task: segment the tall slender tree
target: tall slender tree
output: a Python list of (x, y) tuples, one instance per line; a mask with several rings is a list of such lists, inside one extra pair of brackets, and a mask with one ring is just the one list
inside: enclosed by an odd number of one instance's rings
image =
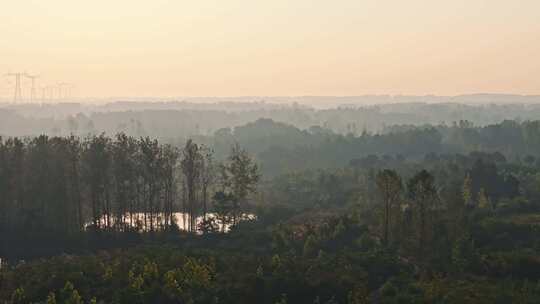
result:
[(110, 139), (103, 134), (85, 139), (82, 164), (83, 168), (83, 179), (87, 187), (88, 195), (90, 200), (92, 224), (97, 229), (102, 228), (103, 224), (108, 229), (111, 223), (111, 214), (109, 197), (110, 187), (110, 166), (111, 162), (110, 147)]
[(438, 198), (433, 176), (425, 170), (422, 170), (412, 177), (407, 183), (408, 194), (412, 204), (413, 214), (413, 218), (416, 227), (417, 247), (418, 256), (420, 260), (424, 260), (426, 248), (431, 242), (433, 231), (434, 216), (436, 211), (436, 205)]
[(203, 156), (200, 147), (190, 139), (186, 143), (182, 153), (181, 168), (182, 168), (183, 178), (185, 185), (185, 191), (187, 200), (186, 203), (187, 210), (189, 223), (188, 227), (188, 231), (195, 232), (196, 220), (198, 213), (198, 208), (197, 193), (200, 187), (199, 182), (200, 176), (201, 176)]
[(245, 208), (247, 201), (248, 195), (255, 192), (260, 176), (257, 164), (254, 161), (249, 155), (246, 150), (242, 149), (237, 143), (232, 148), (232, 150), (227, 163), (222, 166), (222, 182), (225, 188), (228, 188), (229, 192), (233, 195), (236, 203), (233, 209), (233, 226), (237, 223)]
[(384, 245), (388, 245), (389, 239), (390, 223), (393, 216), (392, 212), (394, 211), (396, 205), (398, 205), (402, 191), (402, 181), (400, 176), (394, 170), (390, 170), (386, 169), (379, 172), (376, 177), (376, 181), (377, 187), (381, 196), (383, 204), (382, 220), (383, 232), (383, 241)]

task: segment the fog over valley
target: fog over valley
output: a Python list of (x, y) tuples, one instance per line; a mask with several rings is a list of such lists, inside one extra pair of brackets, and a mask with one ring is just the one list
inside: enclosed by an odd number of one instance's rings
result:
[(518, 304), (540, 304), (540, 0), (455, 0), (451, 1), (303, 0), (113, 1), (21, 0), (3, 1), (0, 7), (0, 304)]

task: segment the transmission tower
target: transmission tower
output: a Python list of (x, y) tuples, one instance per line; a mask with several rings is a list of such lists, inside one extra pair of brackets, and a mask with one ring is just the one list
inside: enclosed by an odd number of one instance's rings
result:
[(15, 79), (14, 95), (13, 102), (15, 103), (19, 103), (17, 102), (22, 101), (22, 94), (21, 81), (21, 77), (25, 75), (27, 73), (6, 73), (8, 74), (4, 74), (8, 77), (14, 77)]
[(50, 86), (42, 86), (41, 89), (41, 102), (42, 104), (46, 102), (47, 100), (49, 101), (53, 99), (53, 93), (54, 95), (53, 89), (54, 89), (53, 87), (49, 85)]
[(71, 92), (74, 87), (75, 87), (73, 84), (67, 83), (62, 82), (57, 84), (58, 91), (58, 95), (59, 99), (67, 99), (71, 98)]
[(35, 79), (39, 77), (38, 75), (32, 75), (25, 73), (24, 72), (24, 76), (27, 78), (31, 79), (31, 86), (30, 97), (30, 101), (33, 102), (35, 100), (36, 96)]
[(55, 87), (50, 85), (46, 85), (48, 86), (42, 86), (40, 87), (41, 93), (41, 102), (44, 103), (44, 102), (52, 100), (54, 97), (54, 91)]

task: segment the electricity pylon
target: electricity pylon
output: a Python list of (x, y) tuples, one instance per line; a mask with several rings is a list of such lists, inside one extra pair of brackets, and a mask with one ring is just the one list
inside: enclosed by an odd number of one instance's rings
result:
[(45, 103), (48, 100), (52, 100), (52, 94), (53, 92), (51, 91), (52, 87), (50, 86), (43, 86), (39, 89), (41, 89), (41, 104)]
[(69, 83), (57, 83), (58, 89), (59, 100), (60, 98), (64, 99), (68, 99), (71, 98), (71, 91), (74, 87), (74, 85)]
[(46, 102), (47, 101), (52, 101), (54, 98), (55, 91), (57, 88), (56, 86), (48, 85), (49, 86), (45, 86), (41, 87), (41, 97), (42, 103)]
[(24, 76), (27, 78), (31, 79), (31, 86), (30, 97), (30, 101), (33, 102), (35, 100), (36, 96), (35, 79), (39, 77), (38, 75), (32, 75), (25, 73), (24, 72)]
[(42, 104), (45, 100), (46, 96), (46, 89), (48, 88), (44, 87), (40, 87), (41, 93), (41, 102)]
[(27, 73), (6, 73), (8, 74), (4, 74), (8, 77), (14, 77), (15, 79), (14, 95), (13, 102), (15, 103), (19, 103), (17, 102), (22, 101), (22, 94), (21, 81), (21, 77), (25, 75)]

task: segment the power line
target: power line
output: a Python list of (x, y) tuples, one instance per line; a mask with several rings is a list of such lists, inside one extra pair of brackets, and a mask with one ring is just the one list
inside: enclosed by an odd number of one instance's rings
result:
[(71, 98), (72, 89), (75, 87), (73, 84), (63, 82), (57, 84), (58, 88), (58, 95), (59, 99), (67, 99)]
[(25, 75), (27, 73), (8, 73), (4, 75), (8, 77), (13, 77), (15, 78), (15, 82), (14, 93), (13, 103), (17, 103), (21, 101), (22, 101), (22, 94), (21, 81), (21, 77)]
[(31, 79), (31, 85), (30, 98), (30, 102), (32, 102), (35, 100), (36, 96), (35, 80), (40, 77), (37, 75), (31, 75), (27, 73), (24, 73), (24, 76), (27, 78)]
[(19, 103), (23, 101), (23, 78), (31, 79), (31, 85), (29, 93), (29, 101), (34, 102), (39, 99), (38, 94), (38, 90), (41, 90), (41, 102), (56, 100), (66, 100), (72, 98), (72, 92), (75, 87), (72, 83), (60, 82), (54, 85), (36, 87), (36, 79), (41, 77), (38, 75), (34, 75), (24, 72), (25, 73), (18, 72), (14, 73), (10, 72), (5, 74), (6, 77), (13, 77), (15, 81), (14, 84), (13, 103)]

